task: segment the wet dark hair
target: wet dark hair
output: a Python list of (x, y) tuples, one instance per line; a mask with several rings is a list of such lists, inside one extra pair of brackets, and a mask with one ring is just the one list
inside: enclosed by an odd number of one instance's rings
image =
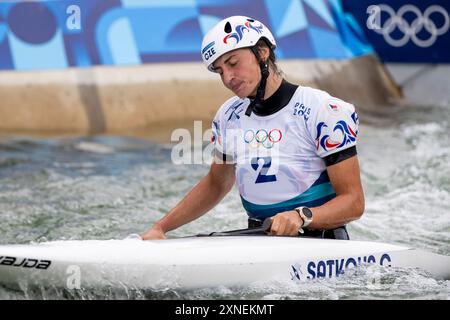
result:
[(269, 50), (269, 65), (271, 65), (273, 70), (274, 70), (275, 74), (280, 75), (278, 76), (283, 76), (283, 74), (282, 70), (278, 67), (277, 63), (277, 59), (274, 50), (273, 50), (271, 45), (264, 39), (260, 39), (255, 46), (258, 50), (258, 52), (260, 48), (268, 48)]

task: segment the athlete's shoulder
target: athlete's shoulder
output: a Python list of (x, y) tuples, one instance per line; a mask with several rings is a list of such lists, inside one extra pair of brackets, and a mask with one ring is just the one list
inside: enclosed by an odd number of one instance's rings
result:
[(320, 114), (329, 112), (333, 115), (338, 115), (342, 112), (348, 113), (348, 112), (352, 113), (355, 112), (355, 107), (350, 103), (338, 98), (331, 95), (327, 92), (323, 90), (318, 89), (309, 87), (301, 87), (301, 90), (298, 90), (300, 96), (301, 94), (302, 101), (307, 107), (311, 108), (312, 112)]
[(314, 109), (324, 105), (323, 104), (330, 98), (331, 98), (331, 95), (325, 91), (315, 88), (309, 87), (299, 86), (296, 93), (302, 100), (303, 103), (309, 107), (314, 108)]
[(323, 158), (331, 154), (338, 152), (356, 145), (359, 120), (354, 105), (331, 95), (324, 91), (311, 88), (307, 88), (305, 95), (304, 104), (308, 106), (311, 110), (310, 114), (305, 118), (305, 122), (309, 131), (311, 140), (315, 145), (317, 154)]

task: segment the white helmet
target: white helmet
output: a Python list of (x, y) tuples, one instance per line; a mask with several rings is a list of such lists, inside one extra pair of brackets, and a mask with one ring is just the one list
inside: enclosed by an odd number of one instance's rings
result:
[(265, 39), (272, 50), (276, 48), (276, 42), (270, 30), (262, 23), (254, 19), (244, 16), (232, 16), (221, 21), (210, 30), (203, 39), (201, 52), (203, 60), (209, 70), (214, 72), (213, 64), (219, 57), (228, 52), (236, 49), (255, 46), (260, 39)]

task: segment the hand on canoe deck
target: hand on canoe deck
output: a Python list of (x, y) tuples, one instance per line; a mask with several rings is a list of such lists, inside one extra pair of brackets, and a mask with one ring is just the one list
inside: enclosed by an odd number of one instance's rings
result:
[(142, 240), (159, 240), (166, 239), (165, 233), (164, 232), (161, 227), (160, 228), (158, 224), (154, 224), (152, 227), (141, 236)]

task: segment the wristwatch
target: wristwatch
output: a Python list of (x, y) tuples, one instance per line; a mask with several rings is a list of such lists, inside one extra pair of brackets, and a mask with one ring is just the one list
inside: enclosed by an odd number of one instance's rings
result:
[(310, 208), (306, 207), (297, 207), (299, 208), (295, 208), (295, 210), (299, 215), (303, 222), (302, 228), (306, 228), (313, 220), (313, 214)]

